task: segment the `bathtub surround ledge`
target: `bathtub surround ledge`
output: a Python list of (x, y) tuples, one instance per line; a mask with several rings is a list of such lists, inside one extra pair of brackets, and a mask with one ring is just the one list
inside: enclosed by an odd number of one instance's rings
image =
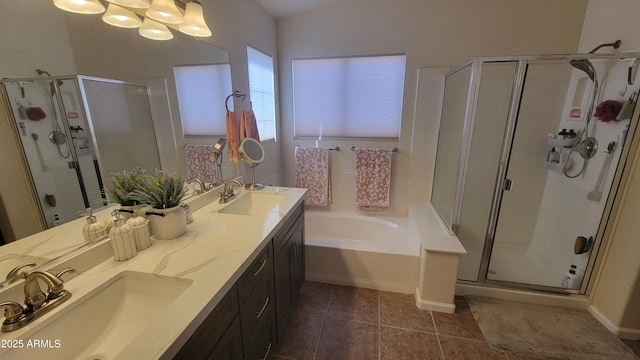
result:
[(454, 300), (457, 278), (458, 267), (460, 256), (466, 254), (466, 251), (456, 236), (449, 234), (431, 205), (426, 203), (409, 203), (409, 213), (411, 218), (420, 220), (415, 222), (420, 239), (421, 245), (419, 283), (416, 292), (416, 306), (421, 309), (447, 313), (455, 313), (455, 308)]

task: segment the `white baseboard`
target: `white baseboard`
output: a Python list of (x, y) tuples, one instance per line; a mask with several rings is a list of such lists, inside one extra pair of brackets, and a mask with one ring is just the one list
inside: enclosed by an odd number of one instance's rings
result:
[(418, 289), (416, 289), (416, 305), (419, 309), (440, 312), (453, 314), (451, 313), (455, 313), (456, 305), (453, 303), (435, 302), (422, 299), (420, 297)]
[(592, 305), (588, 307), (588, 311), (601, 323), (610, 331), (615, 335), (623, 339), (640, 340), (640, 330), (636, 329), (620, 327), (614, 324), (603, 314), (595, 307)]

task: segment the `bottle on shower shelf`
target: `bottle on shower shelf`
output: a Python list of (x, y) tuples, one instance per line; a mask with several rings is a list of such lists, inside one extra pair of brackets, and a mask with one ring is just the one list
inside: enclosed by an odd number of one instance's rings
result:
[(556, 151), (555, 147), (553, 147), (548, 153), (547, 157), (547, 161), (553, 163), (559, 163), (560, 161), (560, 152)]
[(562, 278), (560, 287), (570, 289), (578, 289), (581, 283), (581, 276), (577, 272), (577, 266), (572, 264), (567, 272), (565, 272)]

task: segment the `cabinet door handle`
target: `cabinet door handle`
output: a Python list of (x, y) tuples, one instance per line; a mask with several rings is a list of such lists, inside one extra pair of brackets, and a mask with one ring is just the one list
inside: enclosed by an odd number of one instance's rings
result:
[(266, 353), (265, 354), (260, 360), (266, 360), (268, 357), (272, 346), (272, 342), (270, 342), (267, 347), (266, 349)]
[(267, 262), (268, 258), (265, 258), (260, 266), (253, 274), (254, 277), (258, 275), (263, 269), (265, 266)]
[(268, 306), (270, 299), (271, 298), (267, 297), (264, 302), (264, 303), (262, 307), (256, 314), (256, 318), (259, 319), (263, 314), (266, 310)]
[(291, 262), (295, 262), (297, 258), (297, 244), (294, 243), (290, 248), (289, 251), (289, 261)]

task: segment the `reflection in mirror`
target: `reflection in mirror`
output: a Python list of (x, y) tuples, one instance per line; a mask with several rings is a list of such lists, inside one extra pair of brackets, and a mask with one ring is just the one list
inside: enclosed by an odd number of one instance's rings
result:
[(31, 174), (32, 181), (39, 200), (40, 211), (49, 227), (53, 227), (77, 218), (77, 212), (89, 206), (99, 207), (103, 205), (100, 189), (100, 179), (94, 164), (94, 159), (89, 142), (89, 129), (77, 89), (76, 79), (70, 78), (51, 80), (43, 80), (32, 78), (28, 79), (2, 81), (8, 103), (10, 104), (22, 149)]
[(252, 138), (246, 138), (241, 141), (239, 148), (239, 153), (242, 159), (246, 166), (250, 168), (252, 176), (252, 182), (245, 185), (245, 188), (249, 190), (259, 190), (264, 188), (264, 184), (256, 183), (255, 178), (255, 167), (263, 161), (265, 156), (265, 151), (260, 142)]
[(104, 79), (81, 77), (81, 85), (86, 99), (92, 134), (96, 143), (100, 169), (106, 180), (111, 174), (138, 167), (152, 171), (161, 168), (152, 115), (148, 95), (148, 88), (145, 86)]
[[(53, 6), (52, 2), (42, 3), (38, 0), (0, 2), (0, 14), (4, 15), (0, 24), (0, 41), (3, 55), (0, 59), (0, 74), (7, 84), (0, 89), (10, 94), (1, 94), (0, 109), (14, 125), (3, 128), (15, 133), (11, 141), (0, 143), (3, 153), (14, 154), (15, 163), (28, 163), (27, 181), (33, 184), (34, 196), (45, 210), (41, 212), (42, 221), (26, 214), (37, 214), (36, 204), (20, 189), (21, 204), (7, 193), (15, 191), (17, 181), (25, 182), (21, 176), (3, 177), (0, 186), (4, 195), (0, 205), (0, 230), (7, 245), (0, 247), (0, 263), (7, 259), (20, 263), (33, 261), (40, 265), (45, 261), (68, 253), (84, 245), (81, 230), (86, 220), (78, 218), (78, 212), (84, 210), (86, 202), (96, 209), (102, 202), (100, 193), (101, 183), (111, 170), (120, 166), (130, 168), (133, 164), (122, 162), (128, 160), (152, 170), (157, 167), (180, 172), (184, 155), (183, 138), (172, 67), (182, 65), (230, 63), (228, 51), (177, 32), (172, 41), (159, 43), (140, 37), (136, 31), (115, 28), (93, 18), (64, 13)], [(139, 153), (144, 159), (124, 155), (120, 152), (102, 151), (103, 143), (115, 146), (115, 134), (104, 134), (95, 126), (93, 134), (84, 115), (94, 117), (95, 95), (100, 106), (108, 107), (99, 93), (112, 85), (94, 79), (80, 83), (77, 74), (89, 77), (121, 80), (120, 88), (115, 93), (137, 115), (153, 114), (153, 124), (129, 129), (128, 134), (139, 140), (157, 140), (156, 149)], [(22, 107), (40, 107), (48, 115), (40, 120), (21, 119), (16, 99), (22, 101)], [(54, 129), (53, 108), (66, 141), (58, 146), (48, 139)], [(129, 84), (143, 84), (150, 89), (146, 111), (139, 103), (143, 97), (135, 95), (143, 87)], [(19, 42), (15, 38), (15, 29), (24, 18), (37, 25), (21, 31)], [(49, 70), (62, 84), (47, 78), (36, 77), (36, 68)], [(69, 161), (63, 157), (68, 152), (79, 159), (77, 169), (69, 168)], [(111, 122), (121, 122), (113, 115), (122, 113), (120, 106), (113, 106)], [(32, 82), (12, 82), (7, 78), (25, 78), (34, 77)], [(86, 189), (83, 195), (76, 174), (81, 174)], [(86, 144), (97, 146), (99, 154), (92, 155)], [(47, 177), (43, 182), (34, 175), (30, 180), (32, 173), (44, 173)], [(75, 194), (70, 205), (63, 199), (68, 193)], [(138, 162), (150, 161), (161, 165), (142, 165)], [(33, 229), (52, 228), (35, 235)], [(71, 228), (56, 226), (68, 220)], [(101, 175), (97, 174), (98, 162), (103, 167)], [(3, 266), (0, 270), (0, 279), (4, 279), (5, 274)], [(80, 91), (83, 86), (86, 92), (84, 100)], [(23, 87), (27, 93), (24, 99), (21, 93)], [(52, 97), (52, 83), (57, 92)], [(37, 189), (42, 182), (45, 190)], [(27, 95), (32, 100), (30, 105), (26, 100)], [(43, 158), (40, 162), (37, 146)], [(24, 131), (20, 126), (19, 122), (24, 122)], [(22, 165), (14, 165), (16, 169), (22, 169)], [(215, 142), (217, 138), (203, 141)], [(84, 104), (90, 109), (85, 113)], [(132, 104), (129, 96), (135, 96)], [(60, 220), (54, 221), (55, 213)], [(110, 94), (115, 90), (107, 89)]]

